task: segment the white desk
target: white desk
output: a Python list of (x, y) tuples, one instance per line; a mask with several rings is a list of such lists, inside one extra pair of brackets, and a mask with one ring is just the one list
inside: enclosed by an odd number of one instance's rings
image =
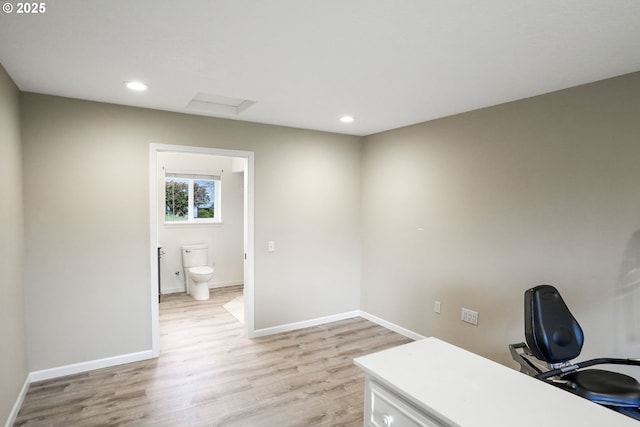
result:
[(504, 366), (434, 338), (429, 338), (354, 359), (354, 363), (365, 371), (365, 427), (447, 426), (476, 427), (556, 427), (580, 426), (585, 427), (640, 427), (639, 422)]

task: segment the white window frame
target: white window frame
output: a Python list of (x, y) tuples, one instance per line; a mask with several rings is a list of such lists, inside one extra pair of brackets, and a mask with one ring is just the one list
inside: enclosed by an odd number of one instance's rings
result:
[[(179, 221), (171, 221), (166, 219), (166, 208), (165, 211), (164, 223), (168, 225), (203, 224), (222, 224), (222, 219), (221, 174), (192, 173), (174, 172), (168, 172), (165, 175), (164, 182), (166, 190), (167, 178), (173, 178), (184, 179), (188, 180), (188, 213), (187, 220)], [(214, 210), (214, 218), (194, 218), (195, 207), (194, 204), (194, 181), (203, 180), (213, 181), (214, 185), (214, 198), (213, 202)], [(165, 207), (167, 195), (165, 190)]]

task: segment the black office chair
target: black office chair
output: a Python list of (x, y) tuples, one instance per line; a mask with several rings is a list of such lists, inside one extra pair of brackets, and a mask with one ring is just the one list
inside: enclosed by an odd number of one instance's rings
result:
[(574, 364), (570, 361), (580, 354), (584, 340), (582, 329), (569, 310), (556, 288), (549, 285), (541, 285), (525, 291), (525, 335), (526, 343), (513, 344), (509, 345), (512, 356), (521, 366), (520, 371), (587, 399), (615, 410), (640, 421), (640, 384), (635, 378), (615, 372), (596, 369), (582, 369), (590, 366), (603, 364), (640, 365), (640, 359), (599, 358)]

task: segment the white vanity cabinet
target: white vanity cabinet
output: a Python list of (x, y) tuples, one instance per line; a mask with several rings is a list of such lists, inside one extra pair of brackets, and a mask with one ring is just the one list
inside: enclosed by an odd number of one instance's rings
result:
[(447, 426), (470, 427), (563, 427), (570, 426), (593, 427), (611, 426), (622, 427), (639, 427), (637, 421), (509, 368), (434, 338), (428, 338), (354, 359), (355, 364), (365, 371), (365, 404), (364, 427), (440, 427)]
[(398, 393), (388, 389), (368, 376), (365, 382), (365, 421), (364, 425), (367, 427), (394, 427), (398, 426), (407, 427), (439, 427), (445, 425), (428, 416), (426, 412), (407, 401)]

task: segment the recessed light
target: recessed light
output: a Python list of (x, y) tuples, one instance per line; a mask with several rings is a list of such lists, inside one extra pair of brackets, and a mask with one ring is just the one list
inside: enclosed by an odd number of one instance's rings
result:
[(340, 118), (340, 121), (343, 123), (350, 123), (354, 121), (354, 117), (346, 115)]
[(130, 82), (125, 82), (125, 85), (128, 89), (136, 91), (144, 91), (148, 89), (147, 85), (141, 82), (135, 81), (128, 81)]

